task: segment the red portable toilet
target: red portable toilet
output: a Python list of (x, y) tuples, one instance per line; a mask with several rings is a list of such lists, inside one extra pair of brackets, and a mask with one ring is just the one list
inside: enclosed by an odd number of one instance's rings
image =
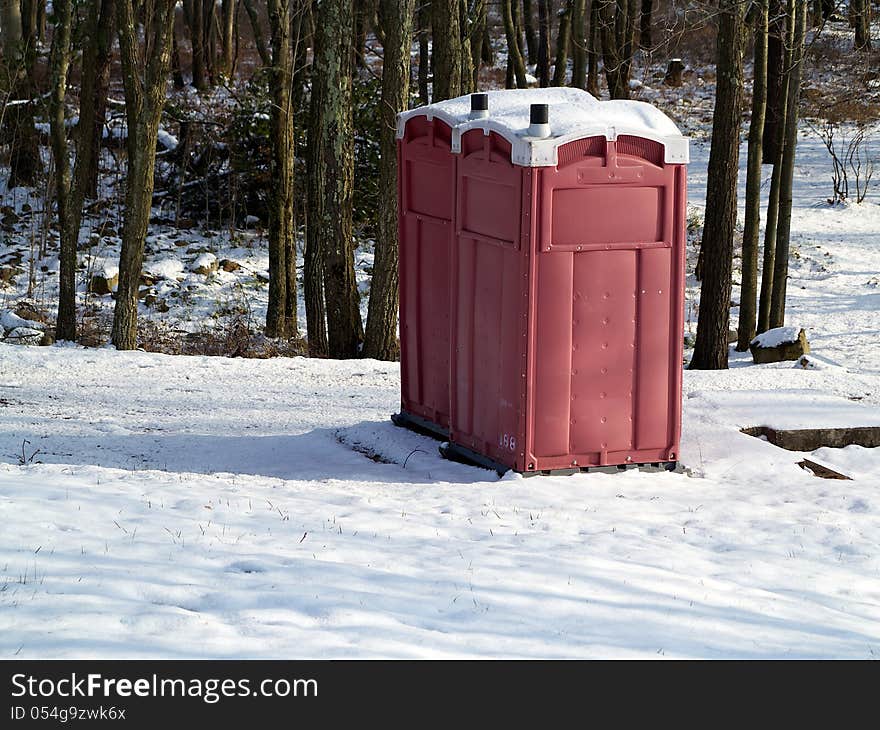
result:
[(401, 377), (401, 412), (392, 417), (396, 424), (411, 427), (444, 437), (448, 436), (450, 399), (449, 380), (450, 327), (449, 312), (451, 250), (454, 241), (455, 185), (456, 156), (452, 149), (452, 130), (458, 120), (440, 109), (425, 107), (401, 116), (398, 125), (398, 191), (400, 248), (399, 263)]
[[(401, 114), (401, 269), (402, 413), (411, 409), (413, 376), (438, 383), (437, 392), (448, 388), (448, 439), (443, 453), (498, 469), (532, 473), (641, 465), (674, 466), (678, 459), (680, 430), (687, 142), (669, 118), (648, 104), (629, 101), (600, 102), (576, 88), (487, 92), (488, 116), (473, 117), (468, 96)], [(424, 245), (424, 234), (415, 236), (413, 201), (421, 196), (452, 205), (451, 236), (437, 239), (431, 273), (420, 268), (421, 284), (435, 272), (434, 285), (448, 289), (421, 296), (423, 287), (413, 283), (412, 253)], [(454, 182), (445, 190), (449, 177), (406, 163), (416, 131), (439, 120), (451, 131), (449, 146)], [(412, 347), (404, 350), (404, 336), (418, 340), (408, 330), (427, 322), (448, 326), (448, 349), (428, 362), (424, 345), (414, 361)], [(430, 333), (440, 343), (447, 333)], [(448, 313), (431, 309), (448, 305)]]

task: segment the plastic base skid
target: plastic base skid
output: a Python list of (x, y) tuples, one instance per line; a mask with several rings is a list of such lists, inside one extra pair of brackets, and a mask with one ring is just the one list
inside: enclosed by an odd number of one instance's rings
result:
[[(520, 472), (525, 477), (540, 476), (567, 476), (580, 473), (599, 473), (614, 474), (635, 469), (645, 472), (664, 472), (687, 473), (685, 467), (675, 460), (668, 462), (656, 462), (598, 466), (590, 466)], [(445, 442), (439, 446), (440, 454), (446, 459), (475, 466), (494, 471), (500, 476), (511, 470), (511, 467), (455, 443)]]
[(400, 413), (392, 414), (391, 419), (394, 424), (399, 427), (406, 428), (422, 435), (425, 435), (440, 440), (446, 440), (449, 436), (448, 430), (441, 427), (435, 423), (426, 419), (401, 411)]
[(500, 477), (512, 468), (485, 456), (457, 444), (449, 442), (446, 442), (440, 445), (439, 450), (440, 454), (448, 460), (479, 467), (495, 471)]
[(664, 472), (687, 473), (685, 467), (676, 461), (668, 462), (653, 462), (612, 465), (575, 467), (563, 469), (540, 470), (521, 473), (525, 477), (542, 475), (551, 476), (569, 475), (581, 473), (597, 473), (614, 474), (636, 469), (645, 472)]

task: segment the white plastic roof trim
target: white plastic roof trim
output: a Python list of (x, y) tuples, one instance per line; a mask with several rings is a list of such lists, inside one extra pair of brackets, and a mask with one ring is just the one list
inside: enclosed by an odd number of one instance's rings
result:
[[(487, 91), (489, 114), (486, 118), (470, 119), (470, 94), (403, 112), (398, 115), (397, 137), (402, 139), (407, 120), (417, 116), (440, 119), (452, 128), (452, 152), (461, 152), (461, 135), (473, 129), (482, 129), (485, 135), (495, 131), (512, 144), (511, 160), (513, 164), (531, 167), (554, 166), (558, 163), (558, 148), (571, 141), (593, 136), (602, 136), (611, 141), (622, 135), (631, 135), (656, 141), (664, 146), (664, 161), (669, 164), (687, 164), (689, 160), (689, 140), (681, 134), (673, 121), (658, 109), (644, 102), (625, 100), (600, 101), (584, 90), (572, 88), (552, 88)], [(551, 135), (545, 138), (528, 137), (530, 104), (548, 104)]]

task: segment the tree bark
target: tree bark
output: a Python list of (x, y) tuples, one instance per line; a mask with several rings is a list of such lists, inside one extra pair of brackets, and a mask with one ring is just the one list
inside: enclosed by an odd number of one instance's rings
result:
[(459, 0), (432, 0), (433, 75), (433, 102), (456, 97), (461, 93), (462, 53), (462, 45), (460, 23)]
[(646, 50), (650, 50), (652, 46), (652, 33), (651, 35), (652, 23), (653, 0), (641, 0), (640, 28), (639, 39), (639, 47)]
[(237, 24), (237, 14), (238, 0), (222, 0), (222, 8), (221, 12), (222, 20), (222, 48), (221, 71), (226, 78), (231, 79), (234, 70), (235, 54), (235, 44)]
[(580, 89), (586, 89), (587, 64), (586, 15), (586, 0), (573, 0), (571, 22), (572, 54), (573, 65), (571, 86)]
[(204, 41), (203, 52), (207, 81), (210, 86), (217, 82), (217, 72), (216, 63), (218, 56), (219, 31), (216, 10), (216, 0), (203, 0), (203, 35)]
[(317, 9), (313, 84), (311, 104), (309, 192), (309, 235), (322, 258), (327, 324), (327, 345), (330, 358), (356, 358), (363, 335), (354, 267), (354, 248), (352, 238), (353, 138), (350, 53), (352, 9), (350, 0), (321, 0)]
[(182, 65), (176, 27), (176, 23), (172, 35), (172, 50), (171, 71), (174, 88), (181, 89), (185, 88), (185, 83), (182, 72)]
[(192, 9), (188, 16), (190, 30), (193, 86), (199, 90), (207, 89), (207, 71), (205, 65), (205, 53), (204, 12), (203, 2), (212, 2), (212, 0), (190, 0)]
[(743, 75), (743, 20), (739, 3), (735, 0), (721, 0), (719, 11), (716, 75), (717, 79), (712, 141), (708, 168), (706, 214), (701, 248), (704, 254), (704, 264), (696, 341), (690, 369), (725, 369), (728, 365), (728, 343), (733, 245), (737, 210), (737, 183), (741, 118)]
[(260, 20), (258, 11), (257, 0), (242, 0), (250, 22), (256, 48), (263, 65), (269, 68), (272, 64), (271, 54), (268, 47)]
[(481, 59), (484, 64), (490, 65), (494, 65), (496, 61), (496, 55), (494, 46), (492, 44), (492, 37), (490, 30), (488, 19), (488, 8), (484, 2), (484, 9), (482, 21), (483, 23), (483, 31), (481, 49)]
[[(513, 14), (513, 4), (517, 0), (502, 0), (502, 10), (508, 53), (508, 67), (517, 88), (527, 88), (525, 64), (520, 51)], [(512, 88), (512, 84), (508, 83), (508, 88)]]
[[(53, 153), (57, 173), (56, 184), (59, 218), (60, 245), (59, 300), (56, 334), (58, 340), (74, 341), (76, 337), (76, 275), (77, 251), (83, 204), (86, 196), (96, 196), (99, 155), (109, 73), (109, 50), (112, 46), (113, 0), (100, 0), (89, 5), (82, 32), (83, 59), (79, 122), (76, 129), (76, 158), (72, 181), (67, 167), (62, 167), (62, 161), (69, 163), (66, 139), (62, 134), (64, 89), (60, 86), (67, 72), (59, 67), (53, 77), (53, 95), (51, 129)], [(70, 32), (64, 26), (71, 20), (65, 17), (71, 10), (60, 3), (55, 3), (55, 18), (60, 23), (53, 36), (53, 61), (56, 50), (56, 35), (61, 48), (69, 48)]]
[(599, 4), (601, 0), (590, 0), (590, 18), (588, 34), (588, 62), (587, 91), (598, 98), (600, 93), (599, 88), (598, 63), (599, 51), (599, 36), (598, 32), (599, 24)]
[(2, 42), (2, 61), (3, 83), (7, 100), (20, 103), (5, 105), (2, 116), (2, 136), (4, 143), (10, 146), (10, 171), (7, 186), (13, 188), (20, 185), (34, 186), (43, 168), (39, 148), (39, 140), (34, 123), (34, 114), (32, 102), (33, 91), (30, 72), (31, 64), (29, 59), (34, 53), (24, 43), (20, 0), (1, 0), (0, 5), (0, 38)]
[(636, 0), (593, 0), (599, 3), (598, 14), (599, 29), (606, 79), (611, 99), (630, 99), (629, 84), (633, 50), (633, 41)]
[(774, 266), (773, 286), (769, 320), (770, 328), (780, 327), (784, 324), (789, 260), (793, 179), (797, 137), (798, 112), (802, 73), (807, 12), (808, 8), (806, 0), (792, 0), (791, 5), (794, 29), (792, 36), (792, 62), (789, 68), (785, 124), (785, 139), (781, 172), (779, 210), (776, 239), (776, 252)]
[(478, 4), (478, 11), (474, 21), (473, 31), (471, 35), (472, 41), (473, 69), (473, 77), (472, 90), (477, 91), (479, 87), (479, 76), (481, 68), (484, 63), (494, 63), (493, 54), (488, 34), (488, 8), (485, 0), (480, 0)]
[(412, 11), (415, 0), (379, 0), (379, 22), (383, 30), (385, 41), (383, 48), (382, 94), (379, 112), (381, 116), (380, 145), (379, 189), (387, 192), (380, 199), (375, 256), (363, 353), (365, 357), (386, 360), (395, 360), (399, 353), (397, 333), (398, 298), (398, 265), (399, 241), (397, 195), (390, 192), (397, 191), (396, 115), (407, 108), (410, 70), (409, 57), (412, 38)]
[(571, 21), (573, 13), (573, 4), (574, 0), (566, 0), (565, 6), (558, 16), (557, 44), (552, 83), (553, 86), (561, 86), (565, 85), (566, 77), (568, 50), (571, 38)]
[(786, 35), (788, 25), (786, 21), (787, 14), (785, 0), (770, 0), (770, 16), (768, 38), (767, 102), (763, 140), (763, 154), (762, 161), (766, 164), (773, 164), (781, 152), (776, 140), (782, 138), (777, 133), (777, 128), (784, 125), (785, 112), (783, 108), (786, 95), (783, 87), (786, 65)]
[(81, 102), (80, 123), (91, 129), (91, 138), (87, 143), (81, 135), (77, 146), (77, 163), (82, 156), (89, 166), (84, 168), (85, 184), (84, 195), (91, 198), (97, 197), (100, 152), (103, 136), (108, 96), (113, 48), (114, 11), (113, 0), (95, 0), (99, 10), (94, 26), (90, 21), (91, 36), (83, 48), (83, 76), (81, 88)]
[(428, 89), (428, 80), (430, 72), (430, 60), (429, 43), (431, 20), (431, 5), (430, 0), (422, 0), (418, 6), (418, 39), (419, 49), (418, 82), (419, 99), (422, 105), (427, 105), (430, 101)]
[(849, 4), (850, 18), (851, 23), (854, 29), (854, 45), (856, 50), (861, 51), (866, 51), (871, 50), (870, 19), (871, 15), (871, 4), (870, 0), (850, 0)]
[(166, 97), (166, 87), (169, 74), (175, 0), (154, 0), (145, 23), (145, 48), (143, 54), (139, 52), (137, 31), (132, 5), (127, 2), (115, 2), (128, 126), (127, 148), (128, 156), (124, 217), (119, 267), (119, 277), (112, 332), (112, 343), (120, 350), (136, 349), (137, 343), (137, 296), (143, 260), (145, 239), (150, 215), (154, 185), (155, 152), (160, 120)]
[[(461, 70), (459, 95), (471, 93), (475, 88), (474, 80), (475, 76), (474, 72), (475, 66), (472, 47), (472, 18), (469, 12), (468, 0), (459, 0), (459, 25), (461, 36)], [(476, 64), (478, 67), (479, 59)]]
[(75, 275), (77, 235), (71, 229), (69, 220), (71, 183), (70, 164), (66, 133), (64, 104), (67, 88), (67, 75), (69, 66), (72, 22), (71, 0), (54, 0), (54, 26), (50, 56), (51, 86), (49, 109), (51, 146), (55, 167), (55, 198), (58, 215), (60, 238), (59, 307), (56, 325), (56, 339), (74, 341), (76, 337), (76, 311), (75, 307), (76, 287)]
[(754, 64), (751, 120), (749, 128), (747, 172), (745, 203), (745, 220), (742, 250), (742, 274), (738, 330), (737, 351), (748, 351), (751, 340), (755, 337), (757, 325), (757, 301), (758, 259), (760, 224), (760, 199), (762, 168), (761, 163), (763, 130), (766, 106), (767, 78), (767, 47), (769, 11), (768, 0), (761, 0), (757, 13), (754, 41)]
[(292, 24), (291, 0), (267, 0), (270, 32), (270, 42), (273, 64), (270, 70), (270, 90), (272, 98), (270, 124), (272, 144), (271, 177), (273, 183), (269, 198), (269, 290), (265, 332), (268, 337), (287, 338), (297, 335), (297, 324), (295, 274), (291, 277), (290, 270), (296, 268), (293, 191), (294, 183), (294, 114), (291, 90), (293, 57), (290, 36)]
[[(765, 119), (764, 148), (766, 152), (768, 135), (772, 133), (775, 137), (770, 147), (775, 155), (771, 160), (773, 167), (768, 203), (764, 239), (764, 245), (757, 331), (761, 333), (769, 329), (775, 264), (777, 231), (785, 138), (785, 120), (787, 112), (787, 102), (789, 74), (782, 73), (778, 91), (781, 95), (781, 101), (775, 104), (781, 121), (771, 129), (767, 124), (769, 117)], [(782, 61), (782, 67), (790, 69), (792, 61), (792, 37), (793, 25), (789, 24), (788, 31), (779, 41), (784, 41), (785, 50)], [(768, 95), (767, 110), (769, 114), (771, 98), (771, 90), (768, 73)], [(769, 45), (772, 35), (768, 39), (768, 65), (769, 63)]]
[[(532, 0), (522, 0), (522, 8), (521, 19), (525, 38), (526, 52), (525, 56), (529, 64), (535, 64), (537, 61), (538, 49), (538, 38), (535, 23), (535, 19)], [(519, 0), (513, 0), (515, 3)]]
[(550, 86), (549, 60), (550, 24), (548, 0), (537, 0), (538, 12), (538, 44), (537, 51), (536, 74), (540, 88)]

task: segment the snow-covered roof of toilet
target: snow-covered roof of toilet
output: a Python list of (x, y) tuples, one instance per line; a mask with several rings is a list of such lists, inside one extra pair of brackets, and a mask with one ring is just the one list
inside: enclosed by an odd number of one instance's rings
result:
[[(619, 135), (631, 135), (656, 141), (664, 146), (664, 162), (672, 164), (689, 163), (688, 138), (684, 137), (670, 118), (657, 108), (644, 102), (628, 100), (599, 101), (586, 91), (574, 88), (554, 87), (555, 88), (499, 90), (485, 92), (488, 97), (488, 117), (471, 118), (471, 94), (405, 111), (398, 115), (397, 136), (402, 139), (407, 120), (417, 116), (440, 119), (452, 128), (452, 152), (461, 152), (461, 135), (473, 129), (482, 129), (485, 135), (495, 131), (511, 143), (511, 161), (516, 165), (536, 167), (557, 165), (557, 148), (571, 141), (593, 136), (602, 136), (614, 141)], [(542, 137), (529, 136), (531, 104), (548, 104), (550, 136)]]

